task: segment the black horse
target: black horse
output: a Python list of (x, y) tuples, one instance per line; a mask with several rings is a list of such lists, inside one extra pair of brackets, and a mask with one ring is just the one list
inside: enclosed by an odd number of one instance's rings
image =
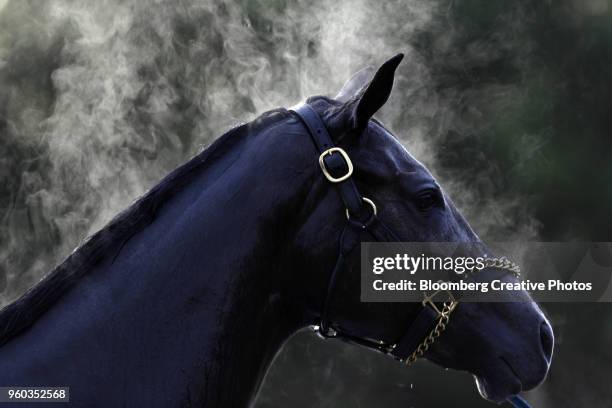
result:
[[(0, 386), (68, 386), (73, 407), (169, 407), (174, 406), (223, 407), (246, 406), (253, 400), (269, 365), (285, 341), (301, 327), (319, 324), (330, 277), (337, 257), (339, 237), (346, 224), (345, 206), (317, 164), (319, 153), (302, 121), (291, 111), (280, 108), (227, 132), (199, 155), (177, 169), (88, 240), (36, 286), (0, 312)], [(335, 144), (346, 151), (354, 163), (352, 178), (363, 194), (377, 204), (379, 218), (403, 241), (478, 242), (476, 235), (432, 177), (372, 115), (387, 101), (401, 54), (384, 63), (371, 80), (364, 70), (352, 78), (335, 99), (317, 96), (306, 101), (322, 119)], [(524, 293), (517, 293), (517, 303), (459, 303), (442, 335), (424, 355), (437, 364), (474, 373), (482, 395), (496, 402), (536, 386), (545, 378), (552, 354), (552, 329), (541, 311)], [(393, 345), (423, 307), (416, 303), (362, 303), (359, 299), (358, 249), (348, 252), (327, 311), (330, 325), (366, 339), (378, 339)]]

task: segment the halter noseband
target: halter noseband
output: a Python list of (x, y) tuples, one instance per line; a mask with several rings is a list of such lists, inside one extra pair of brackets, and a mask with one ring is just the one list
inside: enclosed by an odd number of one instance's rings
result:
[(320, 154), (319, 163), (322, 173), (329, 182), (335, 185), (346, 208), (347, 223), (340, 236), (339, 253), (333, 270), (329, 279), (319, 325), (313, 327), (322, 338), (337, 338), (377, 350), (393, 357), (409, 365), (424, 354), (446, 327), (452, 312), (458, 303), (449, 291), (449, 301), (440, 308), (433, 302), (433, 298), (437, 293), (425, 297), (422, 303), (422, 308), (403, 336), (394, 343), (388, 343), (351, 334), (331, 325), (329, 319), (330, 302), (333, 294), (336, 280), (340, 271), (344, 269), (347, 255), (361, 242), (360, 235), (365, 232), (377, 241), (399, 241), (396, 235), (377, 218), (377, 207), (372, 200), (361, 195), (352, 177), (353, 165), (347, 153), (342, 149), (335, 146), (321, 118), (309, 104), (301, 104), (289, 110), (298, 116), (305, 126)]

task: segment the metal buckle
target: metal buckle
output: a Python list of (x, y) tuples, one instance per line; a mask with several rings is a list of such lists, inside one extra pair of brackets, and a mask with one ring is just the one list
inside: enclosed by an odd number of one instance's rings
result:
[[(371, 200), (365, 197), (362, 197), (363, 202), (364, 202), (370, 205), (372, 209), (374, 217), (375, 216), (377, 215), (377, 208), (374, 202)], [(350, 221), (350, 213), (348, 209), (348, 208), (344, 211), (346, 211), (346, 216)]]
[[(330, 182), (334, 183), (338, 183), (343, 181), (347, 179), (352, 175), (353, 171), (353, 165), (347, 153), (342, 149), (338, 147), (333, 147), (326, 150), (319, 156), (319, 164), (322, 171), (325, 176)], [(347, 173), (340, 177), (336, 178), (331, 175), (327, 169), (325, 165), (324, 159), (326, 155), (331, 155), (335, 152), (340, 153), (347, 165), (348, 169)]]
[(319, 338), (324, 339), (333, 338), (337, 336), (337, 331), (330, 327), (328, 328), (327, 332), (323, 332), (320, 326), (321, 325), (315, 325), (311, 326), (312, 329)]
[[(455, 298), (450, 290), (438, 290), (429, 295), (424, 291), (424, 298), (421, 304), (425, 307), (428, 305), (434, 309), (437, 312), (438, 316), (443, 316), (452, 312), (455, 308), (458, 302)], [(440, 310), (434, 301), (434, 297), (441, 292), (446, 292), (448, 296), (448, 301), (444, 302), (445, 309), (449, 311)]]

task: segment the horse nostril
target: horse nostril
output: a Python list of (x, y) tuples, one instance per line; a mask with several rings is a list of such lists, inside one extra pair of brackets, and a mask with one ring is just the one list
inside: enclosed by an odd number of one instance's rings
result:
[(553, 333), (552, 328), (548, 322), (548, 321), (544, 320), (541, 325), (540, 332), (540, 336), (542, 345), (542, 349), (544, 356), (548, 363), (550, 363), (552, 356), (554, 344), (554, 337)]

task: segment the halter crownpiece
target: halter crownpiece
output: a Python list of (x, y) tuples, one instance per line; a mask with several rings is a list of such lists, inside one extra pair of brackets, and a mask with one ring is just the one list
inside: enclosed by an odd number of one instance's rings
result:
[[(459, 302), (450, 291), (443, 291), (449, 296), (440, 308), (433, 299), (439, 292), (429, 294), (425, 293), (421, 309), (402, 337), (393, 343), (369, 339), (352, 334), (330, 324), (329, 314), (330, 304), (338, 274), (344, 268), (347, 255), (361, 242), (360, 235), (366, 231), (374, 240), (382, 242), (390, 241), (397, 242), (401, 240), (376, 216), (378, 210), (374, 201), (361, 195), (352, 177), (354, 166), (346, 151), (335, 146), (321, 118), (310, 105), (303, 103), (290, 109), (303, 123), (319, 152), (318, 162), (324, 177), (335, 186), (346, 209), (347, 224), (340, 235), (338, 257), (329, 279), (325, 298), (322, 307), (319, 325), (312, 327), (321, 338), (337, 338), (379, 351), (409, 365), (422, 356), (442, 333), (449, 323), (451, 314), (457, 307)], [(485, 258), (485, 266), (509, 271), (517, 277), (520, 273), (520, 267), (504, 258)]]

